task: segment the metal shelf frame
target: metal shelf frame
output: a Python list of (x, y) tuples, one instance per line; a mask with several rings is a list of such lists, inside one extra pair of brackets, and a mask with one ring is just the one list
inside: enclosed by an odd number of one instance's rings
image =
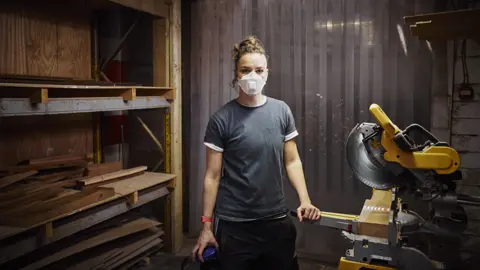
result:
[(134, 110), (147, 109), (166, 108), (170, 107), (170, 103), (164, 97), (137, 97), (135, 100), (125, 101), (120, 97), (98, 97), (94, 98), (51, 98), (47, 104), (37, 103), (32, 103), (29, 98), (0, 98), (0, 117), (26, 116), (37, 115), (49, 115), (62, 114), (81, 113), (104, 112), (113, 111)]

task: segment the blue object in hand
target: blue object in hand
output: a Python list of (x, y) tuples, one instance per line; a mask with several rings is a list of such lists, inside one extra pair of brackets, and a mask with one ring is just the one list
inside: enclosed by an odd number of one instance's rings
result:
[[(206, 248), (205, 248), (202, 254), (202, 259), (203, 257), (204, 262), (211, 261), (216, 259), (216, 252), (217, 252), (215, 247), (208, 247)], [(201, 261), (200, 260), (197, 256), (197, 261)]]

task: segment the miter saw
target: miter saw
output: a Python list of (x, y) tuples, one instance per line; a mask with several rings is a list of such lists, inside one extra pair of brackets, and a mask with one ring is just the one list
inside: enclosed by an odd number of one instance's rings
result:
[[(366, 200), (360, 215), (351, 215), (323, 212), (321, 219), (312, 223), (342, 230), (343, 235), (353, 243), (353, 248), (348, 250), (339, 263), (339, 270), (362, 269), (419, 269), (423, 270), (436, 269), (461, 269), (459, 256), (449, 260), (445, 254), (435, 256), (435, 242), (444, 246), (450, 246), (449, 255), (456, 252), (460, 254), (460, 243), (467, 224), (467, 217), (461, 205), (471, 205), (480, 206), (480, 198), (456, 194), (456, 181), (461, 180), (462, 174), (457, 170), (460, 164), (459, 154), (446, 143), (440, 141), (421, 125), (413, 124), (402, 130), (395, 125), (376, 103), (368, 108), (377, 123), (359, 123), (353, 128), (346, 141), (346, 155), (347, 161), (356, 178), (374, 190), (371, 199)], [(405, 201), (408, 196), (414, 203), (423, 202), (428, 206), (429, 215), (423, 217), (409, 209)], [(422, 248), (413, 241), (429, 244)]]

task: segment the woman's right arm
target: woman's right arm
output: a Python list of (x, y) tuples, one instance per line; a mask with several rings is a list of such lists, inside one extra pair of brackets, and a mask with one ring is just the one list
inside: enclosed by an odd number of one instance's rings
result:
[[(221, 177), (222, 163), (222, 152), (218, 152), (207, 147), (206, 154), (206, 171), (204, 179), (203, 198), (203, 216), (208, 217), (212, 217), (218, 189)], [(211, 222), (204, 222), (204, 229), (211, 230)]]
[[(208, 217), (213, 217), (213, 212), (219, 184), (220, 183), (222, 166), (222, 153), (211, 149), (212, 148), (207, 147), (206, 154), (206, 171), (204, 179), (203, 198), (203, 216)], [(196, 244), (192, 252), (192, 256), (200, 258), (203, 262), (202, 255), (204, 250), (208, 245), (212, 245), (218, 248), (218, 244), (212, 231), (212, 222), (205, 222), (199, 236)]]

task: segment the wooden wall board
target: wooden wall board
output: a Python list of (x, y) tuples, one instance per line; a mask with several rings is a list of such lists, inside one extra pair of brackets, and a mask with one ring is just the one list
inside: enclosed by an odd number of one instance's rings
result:
[(15, 1), (0, 1), (0, 75), (26, 75), (91, 79), (90, 32), (90, 10), (88, 6), (70, 1), (64, 1), (52, 0), (48, 1), (19, 0)]
[(91, 121), (92, 117), (91, 114), (72, 114), (70, 115), (34, 116), (28, 116), (0, 118), (0, 147), (1, 151), (0, 160), (0, 167), (13, 166), (22, 161), (26, 160), (51, 156), (70, 155), (84, 155), (93, 153), (93, 129)]

